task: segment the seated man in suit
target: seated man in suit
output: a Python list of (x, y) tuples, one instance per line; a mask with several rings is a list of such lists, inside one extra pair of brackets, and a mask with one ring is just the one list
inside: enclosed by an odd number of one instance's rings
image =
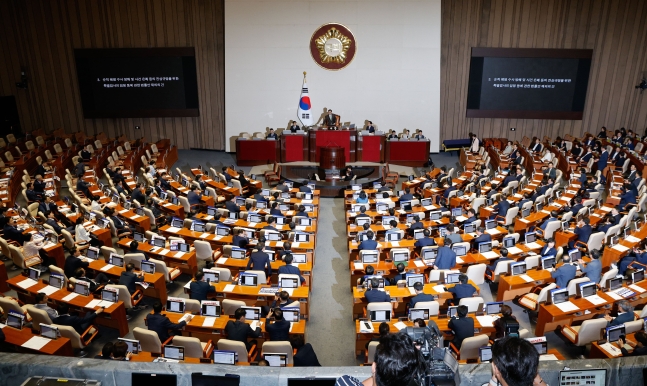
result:
[[(283, 318), (283, 312), (280, 308), (276, 308), (270, 310), (266, 318), (265, 325), (265, 329), (269, 335), (271, 341), (289, 341), (289, 334), (291, 323)], [(271, 323), (271, 319), (270, 319), (273, 315), (274, 319), (274, 323)]]
[(545, 231), (548, 224), (554, 221), (559, 221), (557, 217), (559, 216), (558, 212), (553, 210), (552, 212), (551, 210), (549, 217), (541, 224), (539, 228), (543, 231)]
[(278, 137), (276, 133), (275, 133), (273, 128), (271, 128), (270, 127), (269, 132), (266, 136), (266, 139), (272, 139), (276, 140)]
[(545, 244), (540, 251), (539, 255), (542, 257), (549, 256), (556, 256), (557, 252), (556, 248), (555, 247), (555, 240), (553, 238), (545, 240), (546, 244)]
[(476, 212), (474, 209), (470, 208), (467, 212), (467, 219), (462, 223), (465, 224), (470, 224), (478, 219), (476, 216)]
[(65, 263), (63, 268), (65, 275), (69, 278), (74, 276), (77, 269), (80, 268), (85, 268), (89, 267), (89, 263), (81, 259), (81, 249), (75, 249), (69, 257), (65, 259)]
[[(631, 252), (627, 256), (622, 258), (618, 264), (618, 269), (620, 274), (624, 276), (626, 275), (626, 272), (630, 264), (634, 262), (634, 261), (640, 264), (647, 265), (647, 251), (639, 249), (637, 245), (632, 248)], [(604, 282), (599, 284), (605, 284)]]
[(602, 268), (602, 264), (599, 259), (601, 257), (601, 253), (599, 249), (595, 249), (589, 252), (589, 256), (591, 260), (587, 264), (582, 258), (577, 262), (581, 269), (581, 272), (587, 276), (592, 282), (599, 283), (601, 278)]
[(140, 205), (145, 205), (147, 196), (146, 197), (145, 191), (145, 187), (142, 183), (138, 183), (133, 191), (132, 195), (132, 199), (137, 201)]
[(264, 252), (265, 242), (259, 241), (256, 247), (250, 255), (250, 257), (246, 267), (247, 270), (251, 269), (261, 271), (265, 270), (267, 278), (271, 277), (272, 271), (271, 263), (268, 254)]
[(365, 291), (365, 297), (368, 303), (379, 302), (390, 302), (391, 300), (390, 296), (384, 291), (380, 291), (378, 288), (379, 286), (379, 282), (378, 278), (372, 278), (368, 281), (369, 289)]
[(299, 205), (297, 212), (294, 215), (294, 217), (309, 217), (308, 212), (306, 212), (306, 209), (304, 205)]
[(234, 314), (235, 321), (229, 320), (226, 325), (225, 330), (227, 338), (228, 339), (242, 342), (246, 344), (247, 350), (249, 350), (257, 343), (256, 340), (247, 341), (249, 337), (256, 338), (260, 337), (262, 334), (261, 328), (257, 327), (255, 330), (250, 327), (250, 325), (245, 322), (245, 310), (239, 307)]
[(208, 283), (204, 279), (204, 273), (200, 271), (195, 276), (195, 280), (190, 283), (190, 298), (200, 301), (208, 300), (208, 293), (215, 293), (215, 287)]
[(577, 226), (574, 230), (574, 232), (577, 236), (576, 240), (569, 241), (568, 245), (571, 250), (575, 247), (575, 243), (579, 241), (580, 242), (586, 244), (589, 240), (592, 233), (592, 228), (589, 224), (590, 221), (588, 217), (584, 217), (577, 222)]
[(201, 197), (202, 197), (198, 189), (195, 185), (191, 185), (190, 191), (189, 191), (187, 195), (187, 199), (189, 203), (190, 206), (199, 205), (201, 202)]
[(131, 226), (116, 215), (116, 212), (111, 211), (110, 219), (112, 220), (112, 221), (116, 229), (117, 233), (120, 237), (128, 236), (134, 232), (135, 231), (134, 227)]
[(226, 201), (225, 204), (225, 208), (231, 213), (240, 213), (241, 209), (236, 203), (236, 196), (232, 196), (229, 201)]
[(39, 175), (44, 176), (51, 170), (51, 168), (48, 161), (44, 161), (41, 165), (38, 166), (35, 172), (35, 175)]
[(453, 268), (456, 264), (456, 254), (451, 248), (451, 246), (445, 245), (438, 248), (437, 256), (434, 265), (434, 269), (444, 270), (448, 270)]
[(44, 201), (39, 203), (38, 207), (38, 211), (42, 212), (45, 216), (47, 216), (51, 213), (58, 210), (57, 205), (52, 201), (51, 197), (45, 195), (44, 200)]
[(421, 282), (416, 282), (413, 287), (415, 291), (416, 295), (410, 299), (409, 304), (409, 309), (415, 308), (416, 303), (421, 302), (426, 302), (434, 300), (434, 296), (430, 294), (425, 294), (423, 291), (425, 285)]
[(500, 252), (501, 257), (493, 261), (492, 264), (488, 265), (487, 268), (490, 272), (494, 272), (498, 263), (501, 262), (507, 261), (511, 261), (513, 259), (508, 258), (508, 251), (506, 248), (502, 248), (501, 247)]
[(555, 280), (557, 287), (562, 288), (567, 288), (568, 282), (574, 278), (578, 269), (570, 263), (570, 256), (565, 253), (562, 257), (562, 261), (563, 265), (555, 270), (551, 273), (551, 277)]
[(17, 221), (8, 217), (4, 217), (3, 221), (5, 222), (3, 228), (4, 239), (15, 241), (21, 245), (25, 242), (31, 240), (31, 235), (28, 234), (26, 235), (16, 227)]
[(485, 227), (481, 226), (476, 228), (476, 237), (472, 240), (471, 247), (474, 250), (478, 250), (478, 247), (480, 243), (486, 242), (490, 242), (492, 239), (491, 235), (484, 232), (486, 231)]
[(626, 339), (620, 338), (618, 342), (621, 348), (622, 356), (626, 357), (627, 356), (636, 356), (647, 355), (647, 334), (643, 331), (639, 331), (635, 333), (634, 337), (636, 341), (636, 345), (631, 353), (630, 353), (623, 347), (626, 343)]
[(524, 192), (523, 194), (523, 198), (521, 199), (517, 205), (518, 208), (521, 209), (525, 203), (530, 202), (532, 202), (531, 197), (531, 193), (527, 192)]
[(420, 239), (417, 240), (414, 245), (416, 248), (420, 248), (428, 246), (435, 246), (436, 244), (435, 240), (431, 237), (431, 233), (429, 229), (424, 229), (423, 232), (424, 237)]
[(123, 285), (127, 287), (130, 294), (135, 293), (137, 289), (135, 284), (139, 282), (144, 282), (143, 273), (138, 273), (140, 274), (134, 272), (134, 264), (130, 263), (126, 265), (126, 270), (122, 272), (119, 281), (118, 285)]
[(463, 242), (462, 238), (460, 234), (456, 233), (457, 229), (452, 223), (448, 224), (446, 228), (446, 232), (444, 240), (444, 244), (450, 245), (456, 243)]
[(104, 272), (100, 272), (95, 275), (94, 280), (87, 277), (86, 274), (86, 270), (83, 268), (78, 268), (70, 278), (73, 277), (78, 281), (76, 282), (83, 281), (89, 283), (89, 287), (90, 291), (94, 293), (103, 288), (101, 285), (111, 283), (109, 279)]
[(243, 229), (238, 229), (236, 234), (233, 236), (232, 241), (232, 245), (241, 248), (246, 248), (249, 242), (249, 238), (245, 235), (245, 230)]
[(468, 313), (468, 306), (462, 305), (457, 307), (457, 317), (452, 317), (448, 323), (448, 327), (453, 331), (454, 337), (451, 343), (459, 350), (465, 338), (474, 337), (474, 321), (471, 317), (467, 317)]
[(510, 182), (516, 181), (516, 176), (511, 173), (509, 173), (504, 179), (501, 186), (502, 187), (504, 188), (507, 187)]
[(634, 191), (634, 187), (630, 184), (624, 184), (621, 189), (620, 202), (617, 206), (622, 210), (626, 210), (630, 209), (626, 206), (629, 204), (637, 204), (636, 196), (636, 192)]
[[(156, 332), (161, 342), (164, 342), (170, 338), (169, 329), (174, 331), (182, 329), (193, 316), (191, 315), (187, 316), (187, 321), (182, 321), (179, 323), (172, 323), (168, 317), (161, 314), (162, 308), (162, 304), (158, 301), (156, 301), (153, 306), (153, 314), (149, 314), (146, 319), (148, 330)], [(232, 339), (230, 336), (228, 339)]]
[(330, 129), (338, 129), (337, 115), (333, 114), (333, 113), (331, 109), (329, 109), (327, 114), (324, 117), (323, 122), (323, 126), (325, 126)]
[(73, 327), (77, 333), (82, 334), (88, 329), (94, 320), (97, 316), (106, 310), (102, 307), (93, 312), (87, 312), (84, 317), (80, 317), (75, 315), (70, 315), (69, 310), (69, 303), (60, 303), (58, 307), (58, 317), (51, 321), (55, 324)]
[(290, 124), (291, 125), (287, 128), (289, 129), (291, 133), (296, 133), (300, 128), (296, 122), (297, 121), (291, 121)]
[(635, 320), (634, 307), (626, 300), (624, 299), (617, 302), (618, 308), (618, 313), (617, 317), (613, 318), (607, 314), (603, 317), (608, 321), (607, 326), (613, 326), (620, 325), (625, 323), (630, 322)]
[(37, 175), (35, 176), (35, 180), (33, 183), (34, 190), (38, 193), (44, 193), (46, 185), (46, 184), (43, 180), (42, 175)]
[[(508, 196), (507, 194), (502, 194), (501, 196), (501, 200), (494, 206), (493, 210), (496, 214), (497, 219), (498, 218), (505, 218), (506, 215), (511, 206), (510, 202), (507, 200)], [(502, 221), (504, 220), (500, 220), (498, 221)], [(493, 218), (495, 217), (490, 217)]]
[(375, 127), (373, 125), (372, 121), (367, 121), (367, 125), (366, 130), (368, 133), (375, 133)]
[(374, 240), (374, 235), (373, 231), (370, 230), (366, 232), (367, 239), (361, 242), (358, 247), (358, 251), (367, 250), (377, 250), (378, 245), (377, 241)]
[(397, 284), (397, 282), (402, 280), (406, 280), (406, 277), (405, 266), (403, 263), (399, 262), (396, 266), (397, 274), (389, 281), (394, 284), (393, 285)]
[(413, 200), (415, 199), (414, 195), (412, 194), (413, 190), (404, 189), (405, 192), (406, 193), (399, 197), (399, 203), (400, 203)]
[[(33, 184), (31, 183), (27, 183), (26, 185), (26, 189), (25, 193), (29, 202), (35, 202), (42, 201), (44, 196), (43, 192), (38, 192), (33, 189)], [(83, 182), (81, 179), (78, 180)], [(77, 184), (77, 189), (78, 187), (78, 182)]]
[(461, 299), (466, 298), (472, 297), (478, 291), (473, 285), (468, 283), (468, 277), (464, 274), (460, 274), (459, 279), (460, 283), (455, 285), (447, 290), (453, 294), (453, 303), (457, 305)]
[(283, 262), (284, 260), (285, 264), (284, 266), (280, 266), (278, 270), (278, 274), (292, 274), (297, 275), (299, 276), (300, 282), (302, 285), (305, 283), (305, 279), (301, 274), (299, 268), (292, 265), (293, 258), (292, 254), (287, 254), (283, 257)]
[(279, 208), (279, 203), (275, 201), (276, 202), (272, 202), (270, 211), (270, 215), (274, 216), (283, 217), (285, 217)]
[(320, 367), (321, 365), (319, 362), (315, 352), (310, 343), (305, 343), (303, 335), (294, 335), (290, 337), (290, 342), (292, 347), (296, 352), (293, 357), (294, 367)]

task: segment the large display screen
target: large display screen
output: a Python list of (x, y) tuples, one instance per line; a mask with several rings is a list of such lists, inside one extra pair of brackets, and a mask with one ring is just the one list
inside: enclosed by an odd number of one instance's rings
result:
[(85, 118), (138, 117), (176, 117), (199, 116), (196, 64), (194, 47), (187, 48), (149, 48), (115, 49), (81, 49), (75, 50), (76, 65), (83, 110)]
[(466, 117), (545, 119), (582, 119), (593, 50), (549, 49), (472, 48)]

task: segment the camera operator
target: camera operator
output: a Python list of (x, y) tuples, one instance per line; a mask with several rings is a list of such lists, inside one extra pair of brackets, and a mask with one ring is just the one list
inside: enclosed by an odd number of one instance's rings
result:
[(425, 371), (425, 361), (421, 353), (415, 348), (414, 343), (410, 337), (402, 332), (395, 334), (390, 334), (382, 338), (376, 349), (374, 361), (372, 365), (372, 376), (361, 382), (357, 379), (348, 375), (344, 375), (336, 380), (336, 386), (395, 386), (408, 385), (412, 382), (414, 383), (424, 375)]
[(538, 370), (539, 354), (532, 344), (524, 339), (516, 337), (507, 337), (495, 341), (492, 347), (492, 377), (489, 383), (482, 386), (548, 386), (539, 374)]

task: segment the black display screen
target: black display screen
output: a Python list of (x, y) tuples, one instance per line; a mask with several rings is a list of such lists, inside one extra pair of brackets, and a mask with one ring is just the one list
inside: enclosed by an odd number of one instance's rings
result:
[(524, 49), (472, 48), (467, 105), (467, 117), (502, 118), (551, 119), (582, 119), (591, 63), (592, 50)]
[(199, 116), (196, 64), (194, 48), (134, 48), (132, 49), (83, 49), (75, 50), (76, 65), (83, 110), (85, 118), (127, 117), (170, 117)]

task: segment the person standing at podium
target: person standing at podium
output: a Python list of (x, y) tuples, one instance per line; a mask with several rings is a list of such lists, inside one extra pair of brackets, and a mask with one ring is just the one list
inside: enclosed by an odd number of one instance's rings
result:
[(275, 133), (273, 128), (271, 128), (270, 127), (269, 132), (266, 137), (266, 139), (272, 139), (276, 140), (278, 138), (276, 133)]
[(373, 125), (372, 121), (368, 121), (367, 120), (368, 124), (366, 128), (367, 132), (373, 134), (371, 133), (375, 133), (375, 127)]
[(291, 133), (296, 133), (301, 128), (297, 125), (296, 121), (291, 121), (290, 124), (289, 129)]
[(323, 124), (330, 129), (336, 130), (337, 128), (337, 124), (336, 117), (333, 113), (331, 109), (329, 109), (327, 115), (324, 116), (324, 119)]

